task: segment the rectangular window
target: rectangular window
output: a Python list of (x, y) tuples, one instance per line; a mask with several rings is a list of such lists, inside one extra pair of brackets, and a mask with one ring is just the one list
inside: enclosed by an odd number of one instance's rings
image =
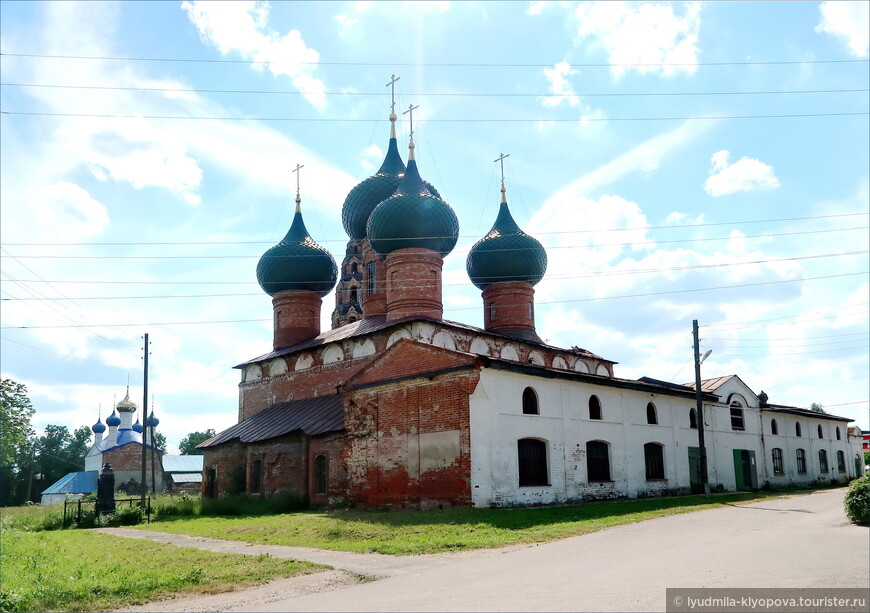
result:
[(783, 459), (782, 448), (773, 448), (772, 452), (773, 470), (775, 475), (783, 475), (784, 473)]
[(644, 449), (646, 476), (646, 480), (662, 480), (665, 478), (664, 467), (663, 446), (655, 443), (649, 443), (644, 445)]
[(262, 473), (262, 461), (258, 459), (251, 462), (250, 476), (249, 480), (251, 493), (261, 493)]
[(497, 307), (495, 303), (490, 304), (490, 320), (492, 321), (496, 321), (497, 319)]
[(805, 453), (804, 449), (797, 449), (796, 454), (797, 472), (800, 474), (806, 474), (807, 470), (806, 467), (806, 462)]
[(375, 294), (376, 290), (376, 274), (377, 270), (376, 266), (376, 262), (370, 262), (367, 266), (367, 293), (370, 295)]
[(587, 457), (587, 477), (589, 482), (605, 482), (611, 480), (610, 474), (608, 444), (601, 441), (590, 441), (586, 443)]
[(207, 498), (217, 498), (217, 491), (216, 468), (209, 468), (206, 472), (206, 491), (205, 493)]
[(829, 472), (827, 453), (825, 450), (819, 450), (819, 458), (820, 472), (826, 473)]
[(730, 412), (731, 420), (731, 424), (732, 430), (744, 430), (744, 418), (743, 409), (738, 407), (731, 407)]
[(545, 442), (537, 439), (519, 439), (518, 444), (519, 486), (549, 485), (548, 477), (547, 458), (547, 446)]

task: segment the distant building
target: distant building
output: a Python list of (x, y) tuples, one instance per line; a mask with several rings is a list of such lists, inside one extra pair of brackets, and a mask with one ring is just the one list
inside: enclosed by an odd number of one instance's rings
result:
[(146, 485), (150, 491), (152, 480), (152, 456), (155, 469), (154, 480), (158, 491), (198, 493), (201, 487), (202, 471), (202, 456), (173, 456), (151, 444), (148, 426), (156, 426), (160, 423), (153, 411), (146, 420), (146, 429), (138, 421), (132, 422), (138, 406), (129, 399), (129, 386), (125, 397), (116, 405), (104, 425), (100, 419), (92, 428), (95, 440), (85, 457), (85, 470), (68, 474), (44, 490), (41, 495), (41, 504), (53, 504), (97, 492), (98, 476), (104, 465), (108, 463), (114, 472), (116, 495), (139, 495), (142, 475), (142, 457), (143, 435), (146, 454)]

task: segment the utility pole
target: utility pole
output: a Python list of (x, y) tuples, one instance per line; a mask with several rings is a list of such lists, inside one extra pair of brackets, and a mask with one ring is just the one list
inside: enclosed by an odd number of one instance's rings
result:
[[(151, 451), (150, 449), (151, 461), (151, 472), (152, 494), (156, 494), (156, 481), (155, 460), (154, 456), (156, 444), (155, 433), (155, 427), (152, 419), (149, 419), (150, 435)], [(155, 403), (152, 396), (152, 413), (153, 415)]]
[[(148, 369), (149, 347), (149, 333), (144, 333), (144, 380), (143, 385), (144, 389), (143, 398), (143, 418), (147, 425), (148, 389)], [(143, 435), (142, 452), (141, 477), (141, 485), (140, 489), (141, 497), (141, 508), (143, 513), (145, 512), (147, 483), (146, 466), (147, 461), (146, 454), (146, 444)], [(144, 435), (147, 431), (147, 426), (143, 430)]]
[(710, 490), (708, 481), (707, 462), (707, 456), (704, 435), (704, 424), (700, 369), (701, 363), (699, 344), (698, 321), (693, 319), (694, 362), (695, 376), (695, 393), (699, 446), (700, 476), (703, 486), (705, 495), (710, 495)]

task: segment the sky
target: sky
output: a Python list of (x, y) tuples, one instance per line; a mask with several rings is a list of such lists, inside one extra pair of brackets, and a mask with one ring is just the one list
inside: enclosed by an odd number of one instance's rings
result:
[[(868, 430), (868, 333), (870, 204), (868, 2), (579, 2), (5, 2), (0, 3), (0, 308), (0, 372), (27, 387), (35, 409), (33, 427), (91, 425), (129, 391), (143, 405), (143, 335), (150, 334), (148, 404), (155, 409), (171, 453), (188, 432), (230, 427), (237, 421), (239, 372), (233, 366), (271, 350), (271, 301), (255, 282), (256, 260), (284, 236), (292, 219), (298, 163), (303, 215), (311, 235), (341, 262), (347, 239), (341, 224), (341, 205), (350, 188), (376, 171), (389, 144), (390, 78), (394, 75), (400, 151), (407, 160), (408, 107), (413, 104), (417, 165), (460, 218), (460, 241), (444, 263), (444, 318), (482, 327), (482, 300), (464, 272), (467, 249), (490, 229), (498, 210), (500, 171), (494, 160), (504, 152), (507, 199), (517, 222), (547, 248), (550, 266), (536, 290), (537, 331), (550, 345), (581, 347), (616, 362), (617, 377), (693, 381), (692, 320), (699, 321), (704, 378), (735, 374), (774, 403), (808, 407), (812, 401)], [(334, 296), (324, 298), (323, 329), (328, 329)]]

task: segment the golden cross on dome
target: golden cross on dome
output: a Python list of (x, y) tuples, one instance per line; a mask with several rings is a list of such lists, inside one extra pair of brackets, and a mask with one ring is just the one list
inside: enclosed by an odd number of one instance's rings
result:
[(510, 154), (505, 154), (501, 153), (499, 157), (494, 160), (494, 162), (499, 162), (501, 169), (501, 186), (502, 202), (506, 204), (506, 191), (504, 181), (504, 164), (503, 162), (505, 158), (509, 157)]
[(395, 83), (402, 77), (397, 77), (393, 74), (391, 76), (391, 80), (386, 86), (391, 88), (391, 115), (395, 115)]
[(300, 169), (304, 167), (304, 165), (297, 164), (296, 168), (291, 171), (297, 173), (297, 189), (295, 203), (296, 201), (296, 213), (300, 213), (301, 209), (300, 204), (301, 204), (300, 189)]

